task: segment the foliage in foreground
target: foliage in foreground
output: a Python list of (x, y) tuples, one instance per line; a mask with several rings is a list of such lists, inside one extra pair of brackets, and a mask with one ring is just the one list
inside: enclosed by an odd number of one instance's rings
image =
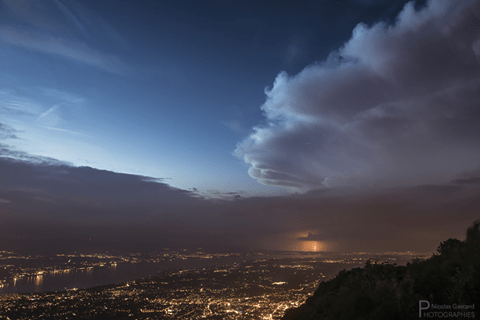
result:
[[(433, 304), (440, 305), (472, 305), (480, 300), (480, 220), (477, 220), (467, 231), (466, 240), (449, 239), (441, 243), (437, 249), (437, 253), (427, 260), (421, 261), (417, 260), (404, 266), (398, 266), (394, 264), (376, 264), (369, 261), (364, 268), (356, 268), (349, 271), (342, 270), (334, 279), (321, 283), (313, 295), (299, 308), (288, 310), (282, 320), (343, 320), (366, 319), (371, 320), (382, 319), (414, 319), (419, 317), (419, 300), (426, 300)], [(475, 311), (475, 318), (479, 318), (480, 310), (446, 310), (450, 311)]]

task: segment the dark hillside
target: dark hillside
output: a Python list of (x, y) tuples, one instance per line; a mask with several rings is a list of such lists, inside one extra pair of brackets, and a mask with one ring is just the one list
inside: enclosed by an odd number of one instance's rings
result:
[(441, 243), (437, 249), (437, 253), (427, 260), (410, 262), (405, 266), (400, 266), (389, 264), (377, 264), (369, 261), (364, 268), (356, 268), (349, 271), (342, 270), (334, 279), (321, 283), (313, 295), (299, 308), (288, 310), (282, 320), (343, 320), (366, 319), (370, 320), (383, 319), (417, 319), (421, 318), (438, 319), (478, 319), (480, 312), (478, 303), (480, 299), (480, 220), (477, 220), (467, 231), (466, 240), (449, 239)]

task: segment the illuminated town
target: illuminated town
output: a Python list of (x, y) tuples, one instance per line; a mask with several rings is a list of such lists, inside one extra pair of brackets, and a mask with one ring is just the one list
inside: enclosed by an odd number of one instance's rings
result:
[(0, 320), (164, 319), (181, 320), (322, 320), (450, 318), (458, 305), (463, 318), (479, 318), (480, 289), (480, 0), (322, 0), (287, 1), (98, 0), (0, 0)]
[[(373, 254), (361, 253), (341, 254), (325, 258), (325, 255), (308, 255), (299, 252), (295, 257), (270, 259), (272, 253), (264, 253), (265, 259), (258, 259), (230, 265), (193, 269), (163, 271), (152, 277), (85, 289), (72, 288), (62, 291), (39, 293), (11, 294), (0, 295), (0, 319), (192, 319), (280, 319), (288, 308), (295, 307), (302, 303), (314, 292), (320, 281), (330, 279), (340, 270), (363, 266), (368, 259), (401, 264), (412, 258), (425, 256), (408, 253), (395, 253)], [(56, 266), (52, 265), (41, 269), (37, 267), (24, 268), (12, 266), (7, 261), (39, 259), (39, 256), (22, 256), (9, 252), (2, 252), (3, 284), (9, 283), (10, 277), (20, 278), (32, 277), (40, 283), (44, 274), (55, 272), (70, 272), (76, 269), (111, 268), (119, 264), (147, 262), (156, 263), (171, 259), (213, 259), (220, 256), (240, 256), (247, 258), (253, 254), (209, 254), (201, 252), (177, 251), (165, 251), (161, 253), (146, 254), (95, 254), (91, 255), (77, 254), (51, 256), (47, 259), (67, 262)], [(254, 256), (262, 256), (258, 251)]]

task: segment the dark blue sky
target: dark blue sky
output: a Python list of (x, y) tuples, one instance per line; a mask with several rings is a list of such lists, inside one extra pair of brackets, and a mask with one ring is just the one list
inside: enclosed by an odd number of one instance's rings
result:
[[(101, 202), (98, 214), (110, 222), (112, 208), (95, 197), (106, 172), (136, 181), (151, 181), (142, 188), (164, 200), (166, 191), (182, 194), (166, 207), (173, 208), (176, 200), (190, 205), (179, 211), (175, 226), (198, 219), (213, 226), (204, 239), (226, 232), (236, 239), (244, 237), (232, 231), (233, 225), (244, 225), (245, 234), (276, 234), (280, 237), (303, 237), (333, 228), (332, 207), (317, 217), (312, 215), (312, 202), (306, 201), (305, 212), (288, 203), (283, 222), (262, 230), (247, 226), (273, 218), (275, 214), (261, 204), (306, 194), (314, 198), (323, 192), (351, 200), (398, 190), (428, 186), (454, 186), (474, 199), (473, 184), (463, 183), (461, 188), (451, 181), (469, 181), (478, 177), (480, 153), (480, 52), (479, 5), (475, 0), (386, 1), (374, 0), (270, 1), (31, 1), (8, 0), (0, 2), (0, 155), (6, 164), (0, 172), (0, 206), (9, 207), (8, 213), (27, 212), (23, 204), (15, 210), (15, 201), (42, 201), (54, 218), (61, 208), (83, 213), (76, 205)], [(265, 212), (265, 220), (226, 215), (225, 220), (193, 218), (195, 205), (213, 210), (209, 198), (232, 199), (254, 211)], [(5, 169), (17, 161), (44, 171), (46, 162), (52, 166), (47, 170), (53, 177), (66, 172), (66, 185), (42, 189), (39, 175), (29, 183), (25, 176), (16, 184), (1, 183), (2, 175), (16, 181)], [(116, 194), (110, 179), (101, 189), (106, 198), (126, 200), (130, 209), (138, 205), (138, 193), (130, 199), (123, 191)], [(88, 171), (93, 194), (75, 188), (78, 176), (68, 174), (70, 170)], [(158, 201), (146, 196), (145, 217), (153, 217)], [(468, 213), (455, 230), (464, 230), (472, 218)], [(292, 247), (280, 244), (265, 236), (270, 247)], [(389, 225), (397, 220), (368, 218)], [(160, 209), (156, 222), (167, 220)], [(188, 234), (204, 234), (192, 226)], [(345, 218), (355, 213), (344, 207)], [(122, 221), (131, 221), (125, 210)], [(337, 233), (324, 237), (339, 240)]]

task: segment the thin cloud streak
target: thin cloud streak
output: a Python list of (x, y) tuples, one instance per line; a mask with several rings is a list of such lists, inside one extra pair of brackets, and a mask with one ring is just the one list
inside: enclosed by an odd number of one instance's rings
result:
[[(13, 45), (48, 54), (56, 55), (106, 70), (111, 73), (125, 75), (135, 71), (114, 54), (103, 52), (95, 47), (92, 34), (80, 20), (61, 1), (47, 2), (33, 0), (28, 2), (20, 1), (5, 1), (5, 6), (8, 7), (10, 13), (4, 23), (0, 24), (0, 39)], [(101, 36), (102, 30), (107, 36), (113, 32), (111, 27), (106, 28), (107, 24), (97, 15), (93, 15), (97, 23), (90, 22), (92, 30), (97, 38)], [(71, 4), (79, 12), (86, 11), (79, 4)], [(79, 15), (85, 17), (85, 13)], [(92, 14), (90, 14), (90, 20), (92, 19)]]
[(60, 105), (61, 104), (57, 104), (50, 108), (46, 111), (41, 114), (36, 120), (37, 121), (38, 121), (43, 118), (47, 116), (56, 110)]
[(278, 75), (272, 88), (266, 90), (267, 99), (261, 108), (267, 119), (267, 125), (255, 127), (255, 132), (238, 144), (234, 154), (250, 164), (249, 175), (262, 184), (295, 187), (305, 189), (341, 186), (409, 186), (447, 181), (460, 172), (477, 167), (480, 154), (480, 134), (478, 127), (480, 116), (480, 32), (471, 26), (471, 20), (480, 15), (480, 7), (476, 1), (464, 1), (459, 3), (443, 0), (432, 0), (421, 11), (416, 11), (412, 2), (406, 5), (393, 25), (379, 23), (369, 27), (361, 23), (353, 30), (352, 37), (339, 50), (332, 52), (326, 61), (309, 66), (294, 77), (283, 72)]
[(25, 47), (25, 48), (49, 54), (54, 54), (103, 69), (109, 72), (119, 74), (126, 74), (125, 70), (130, 68), (122, 62), (118, 57), (112, 54), (105, 54), (92, 48), (84, 42), (72, 40), (67, 40), (63, 38), (50, 35), (45, 35), (39, 32), (17, 28), (5, 27), (0, 27), (0, 39), (17, 46)]

